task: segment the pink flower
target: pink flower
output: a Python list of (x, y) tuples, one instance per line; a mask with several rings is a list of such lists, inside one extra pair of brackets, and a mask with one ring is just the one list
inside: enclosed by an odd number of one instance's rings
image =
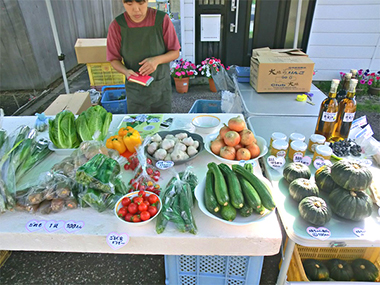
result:
[(182, 75), (186, 75), (185, 71), (182, 71), (181, 73)]
[(363, 79), (361, 79), (360, 82), (360, 84), (365, 84), (365, 80)]
[(211, 64), (214, 64), (214, 60), (210, 60), (209, 63), (209, 64), (213, 65)]
[(368, 85), (372, 85), (372, 83), (373, 83), (371, 79), (368, 81)]
[(181, 72), (176, 72), (175, 74), (179, 77), (182, 75)]
[(187, 75), (191, 76), (195, 73), (193, 71), (189, 71), (188, 70)]

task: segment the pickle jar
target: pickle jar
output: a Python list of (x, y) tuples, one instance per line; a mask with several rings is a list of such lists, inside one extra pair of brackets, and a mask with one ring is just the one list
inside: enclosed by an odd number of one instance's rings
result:
[(285, 141), (287, 140), (287, 136), (284, 134), (280, 132), (275, 132), (273, 133), (272, 133), (270, 141), (270, 147), (272, 147), (273, 141), (277, 140), (281, 140)]
[(304, 142), (300, 140), (295, 140), (291, 142), (288, 154), (288, 157), (291, 161), (295, 161), (294, 158), (296, 156), (300, 159), (298, 160), (296, 159), (297, 163), (298, 162), (305, 156), (305, 153), (307, 148), (307, 144)]
[(272, 146), (270, 150), (271, 155), (272, 155), (279, 157), (283, 157), (285, 158), (287, 151), (289, 145), (287, 141), (283, 140), (275, 140), (272, 142)]
[(333, 151), (329, 146), (325, 145), (317, 145), (314, 152), (313, 161), (317, 160), (315, 159), (330, 160), (331, 156), (333, 152)]
[(314, 152), (316, 147), (316, 146), (320, 145), (324, 145), (326, 138), (322, 135), (316, 134), (312, 134), (310, 137), (308, 145), (308, 149), (310, 152)]
[(298, 140), (304, 142), (305, 140), (305, 136), (303, 134), (297, 133), (292, 133), (291, 135), (290, 133), (289, 140), (289, 141), (290, 146), (292, 142)]

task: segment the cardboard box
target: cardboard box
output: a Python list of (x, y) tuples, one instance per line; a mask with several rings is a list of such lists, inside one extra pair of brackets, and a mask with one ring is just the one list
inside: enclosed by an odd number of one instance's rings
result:
[(78, 38), (75, 45), (75, 50), (77, 58), (78, 63), (90, 63), (107, 62), (106, 55), (107, 38), (94, 38), (92, 39)]
[(74, 115), (78, 115), (87, 109), (92, 106), (89, 92), (78, 92), (80, 93), (66, 94), (59, 95), (56, 99), (44, 112), (45, 115), (55, 115), (64, 110), (70, 110)]
[(276, 50), (267, 48), (262, 48), (260, 49), (254, 49), (252, 52), (250, 74), (250, 84), (258, 92), (310, 92), (314, 68), (314, 63), (306, 54), (299, 50), (287, 49)]

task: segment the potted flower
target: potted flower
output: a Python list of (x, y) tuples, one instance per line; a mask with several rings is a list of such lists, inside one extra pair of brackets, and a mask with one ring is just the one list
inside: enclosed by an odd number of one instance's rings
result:
[(197, 74), (196, 65), (188, 61), (181, 58), (182, 59), (174, 61), (174, 63), (171, 68), (171, 76), (174, 78), (175, 82), (176, 89), (178, 93), (186, 93), (188, 92), (189, 82), (189, 78), (193, 77)]
[(369, 92), (371, 95), (380, 95), (380, 71), (377, 71), (377, 73), (372, 73), (368, 74), (368, 78)]
[[(217, 92), (215, 85), (213, 81), (212, 75), (214, 72), (214, 74), (219, 72), (221, 68), (224, 68), (224, 66), (221, 62), (221, 60), (214, 57), (210, 57), (212, 58), (207, 58), (201, 62), (201, 64), (197, 66), (199, 71), (201, 75), (207, 77), (209, 80), (210, 90), (213, 92)], [(225, 69), (227, 70), (230, 68), (228, 67)]]

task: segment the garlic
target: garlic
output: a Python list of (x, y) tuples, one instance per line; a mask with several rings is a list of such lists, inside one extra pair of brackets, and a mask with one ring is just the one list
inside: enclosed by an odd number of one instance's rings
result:
[(186, 145), (180, 142), (179, 141), (176, 145), (175, 143), (174, 149), (177, 149), (182, 151), (186, 151), (187, 148)]
[(171, 161), (172, 160), (171, 155), (170, 153), (169, 153), (165, 156), (164, 161)]
[(151, 141), (155, 142), (159, 142), (158, 143), (162, 141), (162, 139), (160, 135), (156, 133), (156, 134), (152, 136)]
[(177, 149), (175, 150), (171, 153), (172, 162), (173, 161), (179, 161), (184, 160), (189, 158), (189, 156), (183, 151)]
[(166, 150), (172, 147), (174, 147), (175, 143), (175, 141), (171, 139), (166, 138), (162, 141), (161, 145), (161, 149), (162, 148)]
[(196, 155), (194, 154), (198, 153), (197, 149), (193, 146), (189, 146), (187, 149), (187, 153), (190, 157)]
[(151, 143), (148, 145), (147, 152), (152, 155), (153, 154), (154, 154), (158, 147), (158, 143), (156, 142), (152, 142), (154, 143)]
[(193, 137), (187, 137), (189, 138), (185, 138), (181, 141), (186, 145), (189, 146), (193, 145), (194, 141), (192, 138)]
[(155, 159), (162, 160), (166, 157), (167, 153), (165, 149), (159, 148), (161, 149), (159, 149), (154, 153), (154, 157)]
[(179, 133), (174, 136), (180, 140), (182, 140), (188, 137), (187, 133)]
[(195, 140), (194, 139), (193, 147), (194, 145), (195, 149), (198, 149), (199, 145), (199, 141)]

